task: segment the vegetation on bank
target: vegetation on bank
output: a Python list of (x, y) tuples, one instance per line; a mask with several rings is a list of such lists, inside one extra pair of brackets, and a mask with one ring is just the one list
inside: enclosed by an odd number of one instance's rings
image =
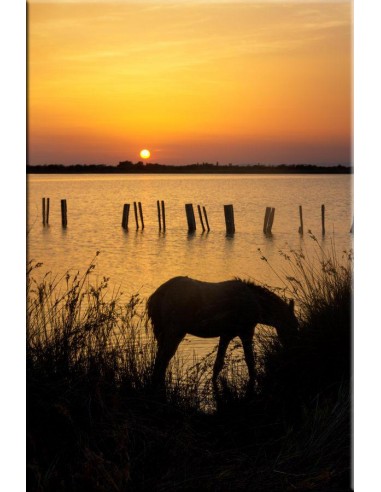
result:
[(153, 392), (150, 382), (156, 347), (145, 311), (145, 302), (136, 295), (123, 304), (119, 292), (110, 292), (108, 277), (93, 282), (94, 260), (83, 275), (66, 275), (61, 278), (48, 274), (38, 283), (33, 277), (40, 264), (29, 262), (27, 290), (27, 466), (28, 490), (45, 491), (159, 491), (194, 490), (281, 491), (285, 490), (350, 491), (351, 445), (351, 342), (352, 254), (347, 252), (344, 259), (337, 257), (333, 249), (329, 255), (319, 248), (316, 258), (310, 260), (300, 251), (281, 252), (288, 267), (286, 276), (280, 274), (284, 295), (293, 295), (299, 309), (300, 334), (294, 345), (283, 348), (272, 333), (260, 329), (256, 342), (259, 361), (257, 384), (254, 392), (246, 392), (246, 370), (237, 347), (232, 347), (218, 389), (214, 391), (210, 378), (215, 352), (187, 366), (176, 356), (167, 375), (167, 398)]

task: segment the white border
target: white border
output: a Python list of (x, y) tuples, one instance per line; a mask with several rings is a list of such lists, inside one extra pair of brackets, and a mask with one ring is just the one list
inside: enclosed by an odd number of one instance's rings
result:
[[(372, 490), (379, 481), (380, 403), (380, 340), (379, 289), (381, 259), (379, 238), (380, 220), (378, 215), (380, 191), (380, 95), (381, 85), (379, 64), (380, 28), (379, 4), (368, 0), (354, 1), (355, 44), (354, 51), (355, 73), (354, 95), (355, 107), (354, 136), (355, 194), (355, 285), (354, 362), (355, 383), (354, 404), (355, 411), (354, 454), (355, 490)], [(0, 3), (2, 68), (1, 83), (1, 140), (2, 178), (0, 182), (2, 238), (1, 242), (2, 264), (1, 301), (2, 311), (1, 375), (2, 403), (1, 407), (2, 465), (1, 485), (8, 485), (7, 490), (23, 490), (25, 481), (25, 300), (25, 209), (25, 133), (26, 115), (25, 86), (26, 77), (25, 66), (25, 3), (17, 0)]]
[(0, 480), (1, 490), (25, 490), (25, 437), (26, 433), (25, 414), (25, 269), (26, 243), (25, 235), (26, 223), (25, 167), (26, 135), (25, 129), (26, 119), (26, 31), (25, 27), (26, 17), (25, 3), (18, 0), (14, 1), (1, 2), (0, 11), (1, 24), (0, 29), (1, 62), (0, 93), (1, 177), (0, 181), (1, 239), (1, 271), (2, 279), (0, 283), (1, 323), (2, 328), (0, 362), (1, 386), (1, 421), (2, 471)]

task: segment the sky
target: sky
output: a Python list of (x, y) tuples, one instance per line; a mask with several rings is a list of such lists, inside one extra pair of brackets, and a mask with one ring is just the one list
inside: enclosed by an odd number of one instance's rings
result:
[(309, 163), (314, 164), (350, 163), (352, 147), (352, 6), (350, 1), (320, 2), (301, 1), (233, 2), (213, 0), (114, 2), (29, 2), (28, 19), (28, 164), (50, 164), (102, 163), (115, 165), (124, 160), (138, 161), (140, 150), (146, 148), (152, 152), (149, 161), (167, 164), (188, 164), (198, 162), (249, 164)]

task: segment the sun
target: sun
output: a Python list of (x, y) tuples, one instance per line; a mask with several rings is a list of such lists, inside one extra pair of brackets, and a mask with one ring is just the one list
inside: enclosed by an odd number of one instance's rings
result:
[(143, 159), (147, 159), (149, 158), (151, 154), (149, 150), (145, 149), (144, 149), (140, 151), (140, 157)]

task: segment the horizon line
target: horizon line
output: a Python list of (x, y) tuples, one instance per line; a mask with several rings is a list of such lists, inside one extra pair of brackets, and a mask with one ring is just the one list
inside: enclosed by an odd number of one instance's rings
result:
[(100, 162), (80, 163), (80, 162), (69, 164), (65, 164), (57, 162), (32, 164), (26, 164), (27, 167), (42, 166), (61, 166), (65, 167), (74, 166), (102, 166), (117, 167), (123, 163), (131, 163), (132, 165), (143, 164), (144, 166), (149, 165), (155, 165), (171, 167), (201, 166), (206, 165), (217, 167), (249, 167), (262, 166), (267, 167), (290, 166), (306, 166), (327, 167), (342, 166), (353, 167), (353, 162), (341, 162), (319, 163), (300, 162), (290, 163), (264, 163), (260, 162), (254, 163), (236, 163), (220, 164), (218, 161), (214, 162), (202, 161), (204, 162), (195, 162), (187, 164), (167, 164), (156, 162), (147, 162), (140, 160), (135, 162), (127, 160), (123, 161), (120, 161), (116, 164), (112, 164), (104, 162)]

